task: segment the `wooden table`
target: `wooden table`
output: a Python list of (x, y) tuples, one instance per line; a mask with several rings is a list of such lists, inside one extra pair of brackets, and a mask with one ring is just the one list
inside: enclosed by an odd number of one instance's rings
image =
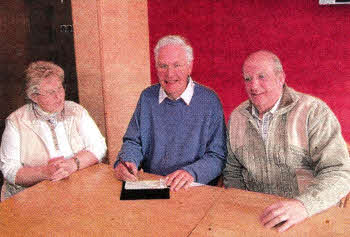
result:
[[(167, 200), (153, 200), (119, 201), (122, 183), (114, 177), (114, 171), (107, 165), (99, 164), (75, 173), (67, 179), (56, 182), (44, 181), (16, 195), (0, 204), (0, 236), (63, 236), (188, 236), (269, 236), (280, 235), (274, 230), (265, 229), (258, 221), (258, 216), (266, 206), (282, 198), (274, 196), (233, 189), (226, 190), (222, 188), (208, 186), (194, 187), (186, 191), (171, 192), (171, 198)], [(313, 217), (285, 232), (282, 236), (345, 236), (350, 234), (350, 209), (333, 208)], [(144, 174), (147, 179), (159, 179), (156, 175)]]
[(296, 225), (283, 233), (276, 232), (276, 229), (267, 229), (259, 222), (258, 218), (266, 207), (284, 198), (275, 196), (234, 189), (227, 189), (220, 195), (220, 201), (215, 203), (201, 222), (200, 222), (190, 236), (250, 236), (299, 236), (323, 236), (327, 237), (340, 236), (350, 236), (350, 209), (335, 207), (331, 208), (324, 212), (307, 219), (303, 222)]

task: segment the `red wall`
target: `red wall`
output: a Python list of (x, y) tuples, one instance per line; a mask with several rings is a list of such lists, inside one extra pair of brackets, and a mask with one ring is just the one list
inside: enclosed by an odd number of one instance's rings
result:
[(280, 57), (287, 76), (286, 80), (288, 85), (300, 91), (308, 93), (323, 99), (333, 110), (341, 123), (343, 134), (346, 140), (350, 142), (350, 76), (350, 5), (319, 6), (317, 0), (291, 0), (287, 1), (265, 0), (247, 0), (243, 1), (221, 0), (150, 0), (148, 2), (149, 12), (150, 42), (152, 62), (152, 83), (157, 82), (153, 57), (153, 49), (158, 39), (166, 34), (179, 34), (185, 36), (190, 42), (194, 49), (194, 59), (193, 80), (212, 88), (217, 92), (223, 103), (226, 119), (234, 108), (247, 98), (243, 85), (241, 69), (242, 64), (247, 55), (259, 49), (271, 50)]

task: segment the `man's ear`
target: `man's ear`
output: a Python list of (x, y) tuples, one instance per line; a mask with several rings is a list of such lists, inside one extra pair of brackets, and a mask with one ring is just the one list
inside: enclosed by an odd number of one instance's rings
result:
[(189, 63), (188, 67), (189, 65), (189, 69), (188, 76), (190, 76), (192, 72), (193, 64), (193, 60), (190, 62)]
[(280, 86), (282, 87), (284, 85), (285, 81), (285, 75), (284, 71), (283, 71), (279, 73), (279, 78)]

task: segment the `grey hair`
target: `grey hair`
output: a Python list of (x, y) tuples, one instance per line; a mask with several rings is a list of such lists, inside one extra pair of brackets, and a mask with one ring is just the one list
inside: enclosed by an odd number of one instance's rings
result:
[(26, 96), (31, 100), (33, 94), (38, 94), (40, 89), (39, 86), (42, 81), (49, 77), (54, 76), (58, 77), (61, 81), (63, 84), (64, 78), (64, 72), (62, 68), (55, 64), (51, 62), (45, 61), (35, 61), (37, 62), (32, 62), (28, 67), (25, 72), (25, 88)]
[(280, 73), (284, 73), (283, 67), (281, 62), (277, 55), (271, 52), (272, 51), (264, 50), (259, 50), (249, 55), (246, 60), (254, 55), (259, 54), (264, 54), (269, 56), (273, 62), (274, 63), (273, 68), (276, 75)]
[(165, 46), (170, 45), (182, 45), (186, 52), (186, 56), (188, 63), (192, 62), (194, 57), (193, 56), (193, 49), (184, 37), (177, 35), (168, 35), (163, 37), (157, 42), (157, 43), (154, 49), (154, 53), (156, 64), (158, 61), (158, 55), (159, 49)]
[(280, 74), (278, 73), (284, 72), (282, 64), (280, 60), (275, 54), (271, 53), (272, 59), (274, 63), (274, 69), (275, 73)]

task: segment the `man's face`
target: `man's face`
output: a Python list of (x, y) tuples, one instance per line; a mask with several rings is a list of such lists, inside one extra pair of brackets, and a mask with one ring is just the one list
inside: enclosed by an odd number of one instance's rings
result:
[(60, 79), (59, 78), (55, 76), (51, 76), (51, 77), (45, 79), (40, 82), (39, 87), (39, 94), (36, 94), (32, 95), (32, 100), (39, 105), (42, 110), (49, 113), (61, 112), (63, 110), (65, 98), (65, 92)]
[(187, 77), (191, 74), (192, 68), (192, 62), (188, 62), (186, 56), (186, 52), (182, 45), (172, 44), (171, 45), (167, 45), (159, 49), (158, 54), (158, 61), (156, 67), (160, 85), (162, 86), (168, 96), (172, 99), (177, 99), (183, 93), (187, 86)]
[(274, 63), (271, 57), (268, 56), (261, 53), (259, 54), (253, 55), (246, 60), (243, 67), (243, 75), (245, 83), (245, 88), (250, 100), (255, 106), (258, 110), (260, 115), (261, 115), (270, 110), (280, 97), (282, 93), (284, 81), (284, 72), (277, 73), (274, 69)]

